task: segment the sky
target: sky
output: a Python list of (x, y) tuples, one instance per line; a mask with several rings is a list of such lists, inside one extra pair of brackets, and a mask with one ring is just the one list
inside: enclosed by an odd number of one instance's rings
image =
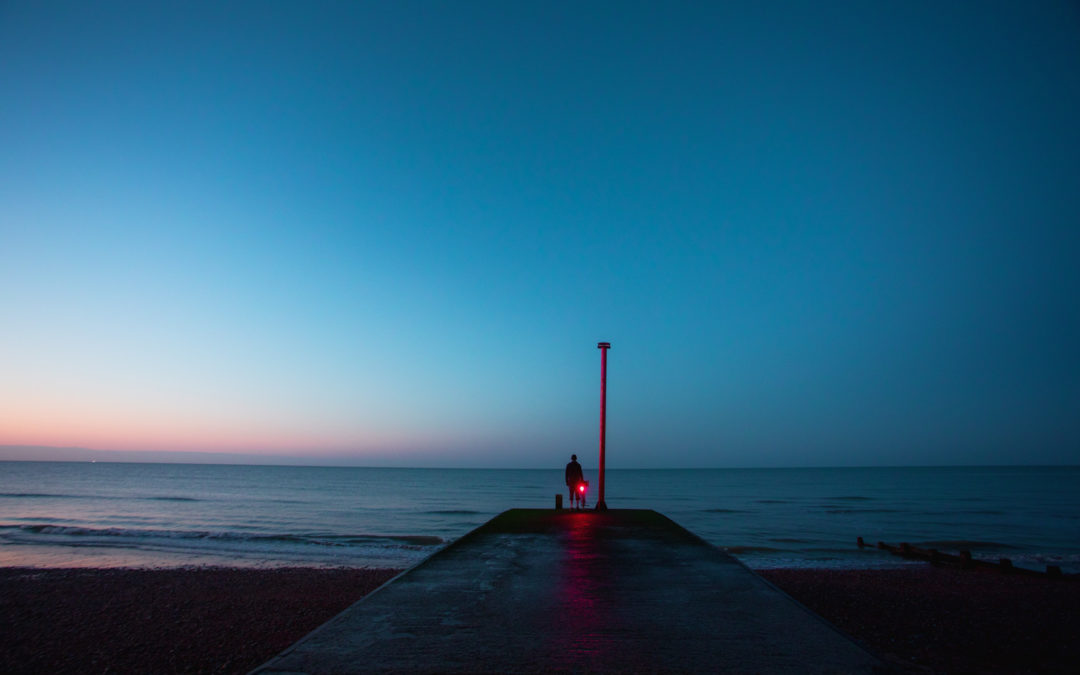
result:
[(571, 451), (596, 464), (601, 340), (609, 341), (607, 463), (610, 468), (1080, 463), (1080, 6), (1073, 2), (434, 2), (7, 2), (0, 7), (0, 459), (66, 459), (94, 452), (111, 457), (394, 466), (562, 467)]

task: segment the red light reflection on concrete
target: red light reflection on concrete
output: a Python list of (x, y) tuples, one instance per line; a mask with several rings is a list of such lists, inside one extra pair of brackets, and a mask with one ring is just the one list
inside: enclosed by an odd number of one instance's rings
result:
[(611, 639), (608, 625), (611, 587), (606, 556), (598, 554), (598, 519), (603, 516), (590, 512), (580, 512), (565, 515), (571, 522), (567, 530), (559, 591), (559, 605), (561, 646), (575, 669), (588, 670), (602, 666), (602, 656)]

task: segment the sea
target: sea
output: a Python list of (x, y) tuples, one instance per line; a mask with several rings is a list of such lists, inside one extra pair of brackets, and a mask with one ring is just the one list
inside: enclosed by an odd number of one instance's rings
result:
[[(562, 470), (415, 469), (64, 462), (0, 462), (0, 566), (69, 567), (171, 567), (220, 566), (266, 568), (289, 566), (408, 568), (508, 508), (551, 508), (564, 488)], [(605, 501), (610, 508), (653, 508), (754, 568), (880, 568), (911, 564), (875, 548), (858, 548), (856, 540), (912, 543), (945, 551), (970, 550), (977, 559), (1010, 558), (1016, 566), (1043, 569), (1050, 563), (1069, 573), (1080, 573), (1080, 466), (1049, 467), (797, 468), (785, 469), (608, 470)], [(595, 494), (596, 472), (585, 471)]]

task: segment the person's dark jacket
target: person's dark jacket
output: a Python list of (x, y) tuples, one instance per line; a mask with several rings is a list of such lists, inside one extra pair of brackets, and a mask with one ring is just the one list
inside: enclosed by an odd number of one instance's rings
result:
[(566, 485), (572, 487), (584, 481), (581, 465), (576, 461), (572, 461), (566, 465), (565, 476)]

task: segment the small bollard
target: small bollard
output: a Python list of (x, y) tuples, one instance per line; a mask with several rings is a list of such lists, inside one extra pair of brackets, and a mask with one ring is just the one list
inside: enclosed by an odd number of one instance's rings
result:
[(863, 539), (863, 537), (859, 536), (861, 537), (857, 537), (857, 544), (860, 549), (865, 547), (866, 545)]
[(563, 495), (559, 492), (555, 497), (555, 510), (562, 510), (563, 506)]
[(966, 568), (965, 569), (974, 567), (974, 563), (971, 552), (968, 550), (961, 550), (960, 552), (961, 564), (962, 568)]
[(1014, 568), (1011, 560), (1007, 558), (1000, 558), (999, 563), (1000, 571), (1004, 573), (1012, 572)]

